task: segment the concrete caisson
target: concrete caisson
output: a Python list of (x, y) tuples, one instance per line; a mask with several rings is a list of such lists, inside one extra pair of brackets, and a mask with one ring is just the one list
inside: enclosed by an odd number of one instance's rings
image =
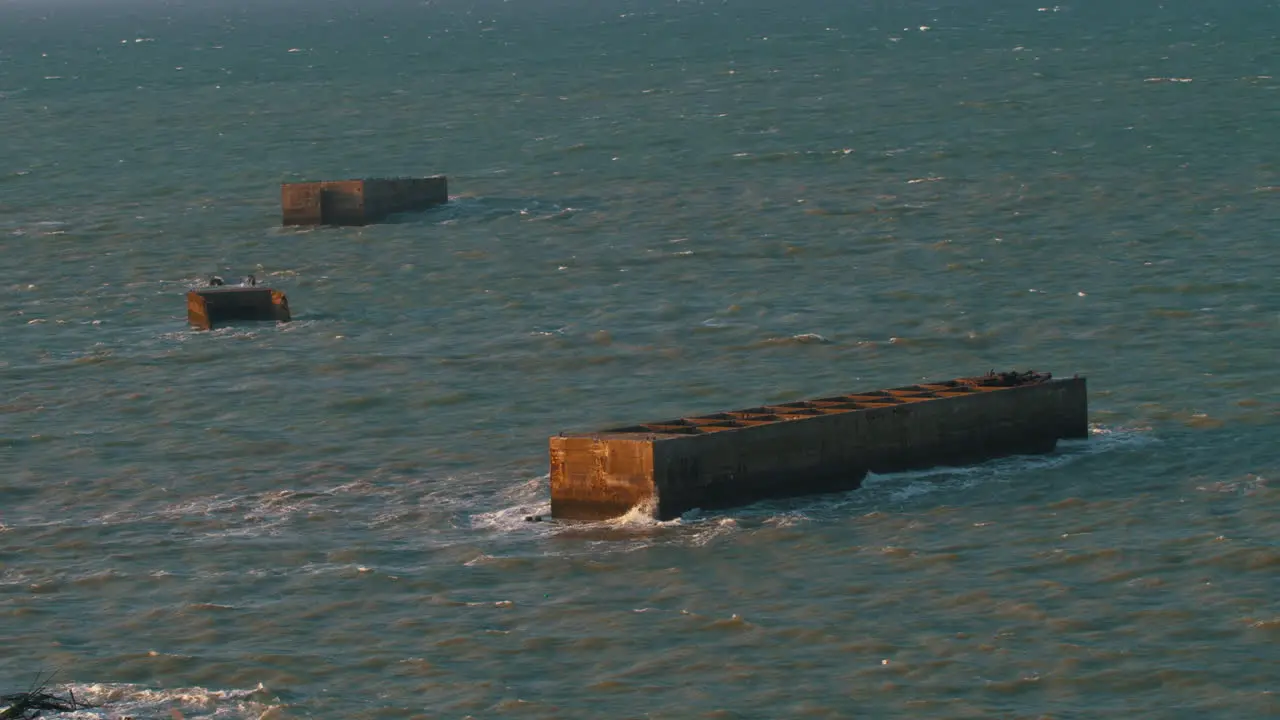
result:
[(281, 291), (259, 286), (215, 286), (192, 288), (187, 294), (188, 320), (190, 325), (198, 329), (207, 330), (233, 322), (250, 321), (272, 321), (287, 322), (292, 320), (286, 295)]
[(1055, 379), (1043, 373), (995, 373), (983, 376), (807, 400), (622, 427), (591, 433), (562, 434), (550, 438), (551, 514), (558, 519), (599, 520), (620, 516), (637, 507), (659, 519), (672, 519), (693, 508), (713, 509), (745, 504), (768, 498), (857, 489), (868, 471), (880, 473), (967, 463), (1008, 455), (1052, 452), (1059, 439), (1088, 437), (1086, 379)]
[(395, 213), (419, 211), (448, 202), (447, 177), (441, 175), (421, 178), (362, 179), (281, 184), (282, 223), (287, 226), (306, 225), (337, 225), (358, 226), (378, 222)]

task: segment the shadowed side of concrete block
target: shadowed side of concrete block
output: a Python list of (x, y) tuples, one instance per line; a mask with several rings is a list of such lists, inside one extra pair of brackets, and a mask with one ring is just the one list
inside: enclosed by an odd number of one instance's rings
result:
[(325, 225), (348, 226), (359, 226), (371, 222), (366, 214), (365, 180), (344, 180), (342, 181), (328, 181), (321, 183), (321, 222)]
[(366, 223), (365, 210), (365, 193), (363, 180), (334, 181), (281, 184), (282, 223), (286, 226), (313, 225), (362, 225)]
[(442, 175), (423, 178), (372, 179), (365, 180), (365, 213), (369, 222), (374, 222), (384, 219), (390, 214), (422, 211), (448, 202), (447, 178)]

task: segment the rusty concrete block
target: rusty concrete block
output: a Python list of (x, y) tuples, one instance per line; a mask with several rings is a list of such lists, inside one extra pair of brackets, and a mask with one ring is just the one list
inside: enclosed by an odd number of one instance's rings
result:
[(562, 433), (549, 441), (552, 516), (559, 519), (598, 520), (620, 516), (637, 507), (659, 519), (672, 519), (693, 508), (713, 509), (745, 504), (768, 498), (857, 489), (868, 472), (882, 473), (975, 462), (1007, 455), (1051, 452), (1059, 439), (1088, 437), (1086, 379), (1053, 379), (1048, 373), (995, 373), (983, 376), (849, 394), (641, 424), (589, 433)]
[(286, 295), (281, 291), (255, 285), (245, 286), (215, 285), (190, 289), (187, 294), (188, 321), (193, 327), (203, 330), (210, 330), (229, 323), (245, 321), (272, 321), (287, 322), (292, 320)]
[(448, 202), (447, 178), (442, 175), (422, 178), (364, 179), (281, 184), (282, 221), (284, 225), (363, 225), (377, 222), (394, 213), (419, 211)]

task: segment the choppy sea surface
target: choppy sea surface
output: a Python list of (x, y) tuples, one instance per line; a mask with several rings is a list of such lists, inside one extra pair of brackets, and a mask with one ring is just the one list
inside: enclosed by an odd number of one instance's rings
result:
[[(0, 6), (0, 695), (25, 688), (40, 670), (101, 706), (62, 717), (313, 718), (1260, 718), (1280, 715), (1280, 12), (1274, 0), (1132, 2), (643, 0), (280, 2), (11, 1)], [(523, 521), (548, 511), (546, 438), (549, 434), (986, 372), (994, 367), (1088, 376), (1092, 435), (1045, 456), (870, 478), (861, 490), (652, 522), (638, 517), (578, 526)], [(366, 228), (280, 228), (280, 181), (447, 173), (450, 205)], [(184, 289), (216, 273), (232, 281), (249, 273), (287, 292), (295, 322), (192, 332), (185, 324)]]

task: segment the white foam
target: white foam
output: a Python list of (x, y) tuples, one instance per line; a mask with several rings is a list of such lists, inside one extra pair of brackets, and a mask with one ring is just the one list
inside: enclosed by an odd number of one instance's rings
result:
[(527, 521), (526, 517), (546, 516), (550, 514), (550, 504), (545, 502), (540, 504), (521, 504), (493, 511), (480, 513), (471, 516), (470, 523), (472, 528), (492, 530), (503, 532), (510, 532), (527, 529), (538, 524)]
[(802, 512), (784, 512), (773, 515), (765, 519), (765, 524), (780, 528), (792, 527), (810, 522), (812, 518)]
[(69, 692), (74, 694), (76, 699), (97, 706), (90, 709), (41, 716), (69, 720), (118, 720), (122, 718), (181, 717), (187, 720), (198, 718), (216, 718), (228, 720), (262, 720), (276, 716), (280, 703), (267, 698), (271, 695), (261, 683), (256, 688), (241, 690), (217, 690), (195, 687), (160, 690), (130, 684), (72, 684), (57, 688), (53, 693), (62, 696)]
[(616, 527), (644, 527), (681, 524), (681, 520), (663, 521), (656, 520), (653, 516), (656, 509), (655, 499), (651, 496), (630, 509), (627, 513), (617, 518), (605, 521), (604, 524)]
[(740, 525), (735, 517), (710, 517), (706, 522), (692, 525), (699, 530), (686, 538), (690, 545), (703, 546), (720, 537), (734, 533), (740, 530)]
[(548, 527), (539, 523), (531, 523), (524, 518), (550, 515), (550, 504), (546, 500), (549, 489), (549, 474), (544, 474), (505, 489), (502, 493), (504, 501), (516, 503), (493, 511), (477, 513), (470, 516), (470, 528), (509, 532), (527, 530), (532, 527)]

